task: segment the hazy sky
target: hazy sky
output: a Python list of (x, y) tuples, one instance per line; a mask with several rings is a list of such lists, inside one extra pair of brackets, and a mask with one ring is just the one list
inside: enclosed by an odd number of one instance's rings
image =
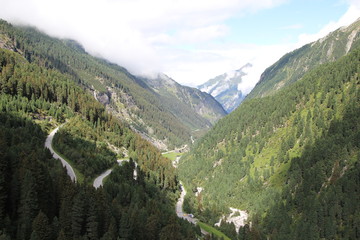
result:
[(222, 73), (239, 68), (249, 62), (254, 65), (242, 87), (246, 92), (257, 82), (262, 71), (285, 53), (304, 44), (315, 40), (343, 25), (347, 25), (360, 17), (360, 0), (167, 0), (0, 0), (0, 17), (11, 22), (32, 25), (53, 36), (74, 39), (81, 43), (89, 53), (106, 58), (125, 67), (135, 74), (143, 74), (163, 72), (182, 84), (196, 86)]

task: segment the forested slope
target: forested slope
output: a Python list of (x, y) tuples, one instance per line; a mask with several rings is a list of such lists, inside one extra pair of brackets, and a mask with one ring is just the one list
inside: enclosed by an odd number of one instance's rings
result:
[(147, 84), (157, 93), (160, 100), (168, 103), (170, 107), (172, 112), (177, 116), (183, 119), (182, 121), (187, 123), (188, 127), (192, 125), (189, 117), (192, 113), (185, 113), (191, 109), (197, 113), (192, 115), (192, 118), (198, 118), (201, 116), (209, 121), (208, 127), (210, 127), (221, 118), (226, 115), (226, 111), (223, 108), (220, 103), (215, 100), (212, 96), (195, 88), (180, 85), (172, 79), (164, 74), (158, 74), (157, 77), (149, 78), (142, 78), (146, 84)]
[(359, 153), (360, 131), (359, 127), (360, 107), (360, 49), (358, 48), (333, 63), (324, 64), (305, 74), (301, 79), (290, 85), (283, 87), (271, 96), (246, 100), (240, 107), (217, 123), (180, 162), (179, 172), (186, 185), (191, 188), (200, 187), (204, 188), (200, 195), (187, 200), (188, 208), (214, 224), (218, 219), (212, 213), (224, 212), (229, 207), (236, 207), (250, 212), (252, 227), (243, 228), (240, 232), (241, 237), (262, 238), (271, 237), (275, 239), (310, 239), (359, 238), (359, 195), (355, 194), (359, 189)]
[[(107, 110), (111, 111), (117, 117), (128, 123), (134, 129), (140, 132), (149, 139), (160, 140), (159, 146), (164, 148), (178, 146), (182, 145), (190, 140), (192, 130), (199, 129), (206, 129), (211, 125), (208, 120), (200, 115), (192, 108), (183, 103), (179, 99), (174, 98), (169, 101), (163, 101), (156, 92), (152, 89), (141, 79), (132, 75), (125, 69), (117, 65), (108, 62), (102, 59), (96, 58), (85, 52), (81, 45), (71, 40), (62, 40), (50, 37), (32, 28), (26, 27), (15, 27), (1, 20), (0, 23), (0, 47), (5, 48), (19, 53), (29, 62), (34, 63), (47, 69), (56, 69), (62, 73), (67, 75), (68, 79), (80, 85), (85, 89), (90, 92), (101, 102), (107, 106)], [(222, 116), (220, 112), (210, 106), (209, 111), (218, 116)], [(182, 106), (182, 111), (173, 111), (174, 106)]]
[[(162, 157), (161, 153), (120, 121), (106, 112), (104, 107), (73, 81), (72, 77), (57, 70), (46, 68), (36, 61), (30, 62), (20, 54), (6, 49), (0, 49), (0, 239), (166, 239), (170, 236), (176, 239), (194, 238), (195, 232), (192, 226), (176, 217), (174, 206), (178, 185), (174, 169), (168, 159)], [(43, 147), (48, 130), (69, 119), (68, 125), (72, 128), (64, 128), (56, 147), (67, 149), (64, 154), (73, 160), (77, 169), (86, 177), (83, 185), (71, 182), (60, 162), (52, 158), (50, 152)], [(130, 163), (116, 167), (103, 188), (94, 189), (86, 180), (116, 163), (116, 155), (110, 151), (109, 144), (121, 149), (126, 149), (131, 159)], [(136, 180), (133, 175), (135, 165), (133, 161), (138, 163), (138, 174)], [(82, 147), (88, 155), (83, 156)]]

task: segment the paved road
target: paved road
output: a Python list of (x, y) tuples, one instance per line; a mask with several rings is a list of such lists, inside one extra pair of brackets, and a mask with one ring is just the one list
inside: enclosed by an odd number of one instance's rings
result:
[[(98, 188), (103, 185), (103, 179), (109, 175), (112, 171), (112, 169), (108, 169), (94, 180), (93, 185), (94, 188)], [(120, 165), (125, 161), (129, 161), (129, 159), (120, 159), (122, 160), (117, 160), (118, 164)], [(137, 175), (136, 169), (135, 168), (134, 173), (134, 179)], [(136, 166), (138, 165), (135, 162)]]
[(57, 159), (61, 161), (63, 166), (65, 166), (67, 170), (67, 173), (70, 177), (72, 181), (76, 182), (77, 180), (75, 173), (73, 169), (70, 164), (55, 152), (52, 146), (52, 144), (53, 138), (55, 134), (59, 129), (62, 125), (58, 127), (51, 132), (46, 139), (45, 143), (45, 147), (49, 149), (53, 156), (53, 158)]
[(191, 223), (196, 224), (198, 220), (197, 219), (192, 217), (188, 214), (184, 213), (183, 208), (184, 198), (186, 194), (186, 190), (184, 188), (181, 182), (180, 181), (181, 191), (181, 195), (176, 205), (176, 213), (179, 218), (181, 218), (185, 219)]
[(103, 185), (103, 179), (109, 175), (112, 171), (112, 169), (108, 169), (94, 180), (93, 187), (98, 188)]
[[(184, 213), (183, 208), (184, 199), (186, 194), (186, 191), (182, 184), (181, 180), (180, 182), (181, 190), (181, 195), (176, 205), (176, 213), (179, 218), (182, 218), (186, 220), (195, 225), (197, 224), (198, 220), (197, 218), (194, 218), (192, 214), (190, 214)], [(204, 235), (209, 235), (209, 233), (205, 231), (205, 230), (201, 228), (201, 233)]]

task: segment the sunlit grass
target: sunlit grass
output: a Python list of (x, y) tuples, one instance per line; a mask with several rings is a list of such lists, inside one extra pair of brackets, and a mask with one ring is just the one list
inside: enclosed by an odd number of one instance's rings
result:
[(184, 153), (170, 152), (168, 153), (163, 154), (163, 156), (168, 158), (173, 161), (179, 156), (182, 156), (183, 154)]
[(205, 231), (209, 233), (210, 234), (214, 234), (216, 236), (225, 240), (231, 240), (230, 238), (225, 235), (225, 234), (220, 231), (209, 225), (199, 221), (199, 222), (196, 223), (200, 226), (199, 227), (201, 228)]

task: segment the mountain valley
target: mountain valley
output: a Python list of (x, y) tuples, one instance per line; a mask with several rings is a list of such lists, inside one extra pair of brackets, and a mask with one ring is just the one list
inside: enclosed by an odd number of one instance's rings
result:
[[(152, 142), (159, 148), (164, 150), (179, 147), (185, 143), (191, 142), (191, 136), (196, 134), (195, 130), (206, 130), (211, 127), (214, 122), (226, 114), (222, 108), (212, 97), (195, 89), (182, 86), (176, 83), (172, 85), (174, 89), (168, 88), (168, 93), (175, 93), (172, 95), (160, 93), (150, 83), (155, 83), (155, 78), (151, 81), (131, 74), (126, 69), (102, 59), (87, 54), (82, 46), (73, 40), (62, 40), (50, 37), (32, 28), (26, 27), (14, 27), (2, 21), (0, 40), (2, 46), (23, 55), (29, 62), (33, 62), (45, 67), (55, 69), (67, 74), (74, 81), (90, 92), (110, 111), (117, 117), (128, 123), (130, 127)], [(156, 78), (160, 82), (167, 82), (160, 78)]]
[(183, 86), (164, 73), (136, 76), (121, 66), (91, 55), (77, 41), (51, 37), (31, 27), (15, 26), (0, 19), (0, 239), (102, 239), (240, 239), (360, 239), (360, 18), (352, 24), (341, 28), (314, 42), (288, 53), (264, 71), (258, 83), (246, 97), (238, 88), (252, 65), (249, 63), (237, 70), (220, 75), (195, 88)]

